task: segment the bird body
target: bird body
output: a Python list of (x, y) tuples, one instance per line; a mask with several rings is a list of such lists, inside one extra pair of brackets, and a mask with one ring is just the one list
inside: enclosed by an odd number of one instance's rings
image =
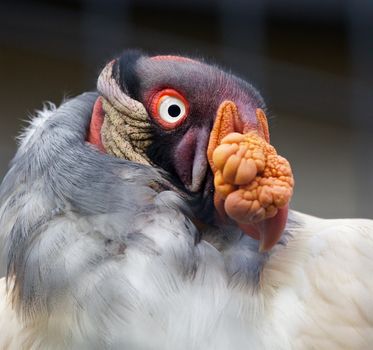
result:
[[(144, 227), (142, 233), (153, 240), (161, 253), (154, 258), (138, 247), (128, 248), (126, 260), (102, 262), (91, 274), (75, 282), (90, 290), (69, 288), (58, 302), (50, 300), (54, 309), (37, 318), (26, 327), (17, 316), (10, 299), (5, 297), (5, 279), (1, 280), (1, 349), (20, 349), (26, 344), (26, 349), (176, 349), (370, 349), (373, 339), (373, 313), (372, 288), (373, 259), (370, 253), (373, 248), (373, 222), (369, 220), (323, 220), (292, 211), (287, 245), (278, 245), (260, 266), (250, 266), (262, 271), (246, 271), (245, 265), (257, 260), (257, 253), (247, 237), (242, 236), (226, 249), (219, 250), (205, 240), (194, 246), (194, 235), (182, 225), (183, 216), (176, 212), (172, 220), (167, 222), (168, 216), (158, 217), (157, 222)], [(199, 260), (195, 272), (183, 271), (187, 265), (181, 266), (179, 258), (188, 245), (193, 248), (182, 260)], [(175, 217), (180, 223), (179, 232), (171, 232), (167, 228), (175, 225)], [(237, 276), (233, 282), (230, 277), (234, 268)]]
[[(373, 341), (373, 221), (356, 219), (326, 220), (291, 211), (279, 242), (267, 252), (259, 252), (259, 241), (246, 234), (232, 221), (201, 222), (201, 214), (208, 215), (204, 208), (196, 207), (202, 187), (198, 171), (191, 171), (192, 175), (174, 170), (172, 162), (163, 164), (165, 155), (154, 149), (140, 154), (147, 164), (104, 153), (105, 142), (99, 147), (87, 141), (87, 132), (92, 124), (92, 111), (97, 111), (98, 93), (85, 93), (56, 108), (52, 106), (39, 113), (21, 138), (19, 149), (1, 186), (0, 200), (0, 271), (5, 269), (7, 278), (0, 279), (0, 350), (25, 349), (222, 349), (370, 349)], [(196, 144), (195, 157), (200, 150), (188, 130), (196, 130), (195, 124), (173, 139), (170, 129), (155, 136), (156, 141), (169, 136), (168, 153), (174, 148), (190, 166), (204, 166), (205, 160), (195, 159), (188, 163), (185, 145)], [(139, 143), (133, 138), (131, 144), (119, 149), (121, 154), (134, 152)], [(171, 181), (175, 175), (190, 188), (183, 192), (179, 183)], [(117, 129), (108, 127), (106, 135), (113, 135)], [(113, 154), (118, 144), (110, 145)], [(201, 140), (204, 134), (198, 129)], [(198, 196), (191, 191), (197, 188)]]

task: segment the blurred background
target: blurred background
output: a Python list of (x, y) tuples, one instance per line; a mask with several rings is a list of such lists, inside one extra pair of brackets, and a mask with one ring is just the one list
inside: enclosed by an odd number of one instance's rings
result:
[(281, 154), (291, 162), (296, 180), (296, 189), (292, 205), (294, 209), (325, 217), (373, 217), (373, 62), (373, 1), (369, 0), (219, 0), (215, 1), (187, 0), (62, 0), (4, 1), (0, 1), (0, 179), (4, 176), (8, 163), (17, 148), (15, 139), (33, 111), (42, 107), (44, 100), (59, 104), (65, 98), (95, 88), (95, 81), (100, 70), (107, 61), (125, 48), (140, 48), (150, 53), (173, 53), (204, 57), (232, 70), (258, 87), (269, 106), (272, 142)]

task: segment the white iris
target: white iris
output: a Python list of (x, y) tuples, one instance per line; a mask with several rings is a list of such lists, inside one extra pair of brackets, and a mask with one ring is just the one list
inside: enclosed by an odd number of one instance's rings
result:
[(175, 123), (177, 122), (185, 116), (186, 110), (185, 104), (179, 99), (175, 97), (170, 96), (167, 96), (163, 97), (159, 105), (159, 110), (158, 108), (159, 115), (163, 120), (169, 123)]

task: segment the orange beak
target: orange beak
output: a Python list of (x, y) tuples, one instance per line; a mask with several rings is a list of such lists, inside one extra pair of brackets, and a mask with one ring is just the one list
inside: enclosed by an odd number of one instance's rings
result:
[(225, 219), (230, 216), (244, 232), (255, 239), (260, 239), (259, 251), (267, 251), (273, 247), (281, 237), (286, 224), (288, 213), (288, 204), (292, 195), (294, 182), (290, 166), (286, 159), (277, 155), (276, 151), (269, 143), (269, 134), (267, 121), (263, 110), (257, 108), (256, 113), (256, 122), (246, 122), (240, 118), (237, 106), (232, 101), (224, 101), (219, 107), (212, 131), (211, 130), (207, 154), (210, 166), (214, 174), (214, 205), (220, 216)]

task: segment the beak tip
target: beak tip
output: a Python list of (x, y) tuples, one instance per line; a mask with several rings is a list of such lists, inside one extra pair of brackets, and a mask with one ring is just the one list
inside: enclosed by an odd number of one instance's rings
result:
[(260, 240), (259, 245), (258, 252), (261, 253), (261, 254), (266, 252), (267, 250), (266, 251), (265, 246), (263, 240)]
[(265, 239), (261, 238), (259, 242), (259, 245), (258, 252), (262, 254), (263, 253), (265, 253), (269, 251), (274, 245), (275, 244), (271, 245), (273, 244), (270, 245), (266, 244), (266, 243)]

